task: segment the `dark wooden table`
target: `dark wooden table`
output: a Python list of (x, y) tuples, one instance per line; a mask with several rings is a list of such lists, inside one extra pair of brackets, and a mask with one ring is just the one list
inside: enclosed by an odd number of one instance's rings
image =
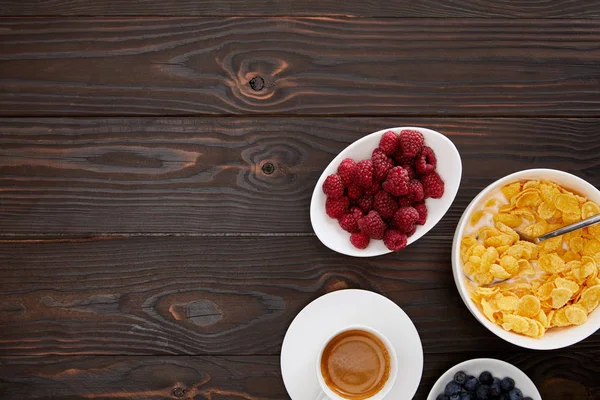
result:
[[(465, 206), (485, 185), (511, 172), (536, 166), (563, 169), (600, 186), (600, 2), (593, 0), (512, 1), (508, 0), (337, 1), (331, 0), (164, 0), (0, 0), (0, 245), (0, 397), (4, 399), (287, 399), (278, 364), (281, 344), (288, 325), (303, 307), (324, 293), (347, 288), (362, 288), (383, 294), (401, 306), (415, 322), (423, 342), (426, 366), (416, 399), (424, 399), (438, 376), (453, 364), (475, 357), (495, 357), (514, 363), (534, 380), (545, 399), (600, 399), (600, 332), (572, 347), (555, 351), (528, 351), (506, 343), (483, 328), (462, 305), (451, 275), (450, 252), (453, 231)], [(401, 253), (366, 259), (348, 258), (326, 249), (312, 233), (308, 210), (311, 193), (322, 170), (340, 150), (356, 139), (381, 128), (405, 125), (428, 126), (450, 136), (463, 156), (464, 174), (458, 197), (446, 217), (427, 236)]]

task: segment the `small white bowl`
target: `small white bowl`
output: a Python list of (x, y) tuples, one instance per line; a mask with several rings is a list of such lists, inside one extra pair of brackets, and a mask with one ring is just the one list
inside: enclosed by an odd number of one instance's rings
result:
[(553, 328), (547, 331), (543, 337), (538, 339), (507, 331), (487, 319), (470, 298), (468, 289), (465, 283), (460, 256), (460, 241), (464, 234), (470, 215), (486, 201), (491, 193), (497, 190), (506, 184), (521, 180), (545, 179), (555, 182), (569, 190), (576, 192), (592, 201), (600, 204), (600, 191), (591, 184), (576, 176), (562, 171), (547, 169), (530, 169), (511, 174), (491, 184), (478, 194), (465, 210), (459, 222), (454, 236), (452, 250), (452, 266), (455, 283), (462, 299), (469, 310), (482, 325), (499, 337), (518, 346), (531, 349), (544, 350), (563, 348), (579, 342), (596, 332), (600, 327), (600, 308), (596, 309), (588, 316), (588, 320), (583, 325), (560, 328)]
[(325, 211), (326, 196), (322, 190), (322, 186), (328, 175), (335, 174), (340, 163), (346, 158), (352, 158), (357, 162), (364, 159), (370, 159), (374, 149), (378, 147), (381, 136), (386, 132), (390, 130), (396, 133), (406, 129), (417, 130), (421, 132), (425, 139), (425, 144), (434, 150), (437, 160), (437, 172), (445, 183), (444, 195), (439, 199), (427, 198), (428, 217), (424, 226), (417, 226), (417, 231), (407, 240), (407, 245), (413, 243), (434, 227), (445, 214), (451, 205), (457, 193), (460, 183), (462, 171), (462, 165), (460, 156), (454, 144), (444, 135), (429, 129), (417, 127), (399, 127), (386, 129), (373, 133), (354, 142), (341, 152), (334, 159), (325, 169), (318, 181), (312, 195), (310, 210), (311, 223), (314, 231), (323, 244), (336, 252), (357, 257), (368, 257), (381, 255), (392, 252), (384, 245), (383, 240), (372, 240), (366, 249), (357, 249), (349, 242), (350, 234), (340, 227), (337, 220), (329, 217)]
[(453, 380), (455, 374), (460, 371), (464, 371), (468, 375), (479, 377), (480, 372), (488, 371), (495, 377), (502, 379), (505, 377), (511, 377), (515, 382), (515, 387), (521, 390), (524, 398), (528, 396), (535, 400), (541, 400), (541, 396), (535, 385), (528, 376), (515, 366), (506, 362), (500, 360), (487, 358), (469, 360), (458, 364), (448, 370), (437, 380), (429, 394), (427, 400), (435, 400), (438, 394), (443, 394), (446, 384)]

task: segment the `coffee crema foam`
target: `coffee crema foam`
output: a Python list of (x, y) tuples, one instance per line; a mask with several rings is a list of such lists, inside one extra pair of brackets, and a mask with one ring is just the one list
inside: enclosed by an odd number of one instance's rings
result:
[(335, 393), (344, 398), (352, 400), (361, 400), (366, 399), (378, 393), (385, 385), (390, 375), (390, 356), (385, 344), (376, 335), (360, 329), (356, 329), (340, 333), (327, 344), (323, 352), (320, 365), (321, 373), (327, 386)]

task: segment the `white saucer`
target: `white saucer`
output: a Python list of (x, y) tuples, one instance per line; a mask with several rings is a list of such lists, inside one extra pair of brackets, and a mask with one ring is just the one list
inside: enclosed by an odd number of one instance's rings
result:
[(363, 290), (347, 289), (330, 293), (315, 300), (305, 307), (296, 317), (289, 327), (284, 339), (281, 352), (281, 368), (284, 384), (292, 400), (314, 400), (320, 391), (316, 373), (317, 354), (324, 341), (337, 330), (350, 325), (364, 325), (374, 328), (388, 338), (397, 353), (398, 363), (398, 378), (387, 398), (396, 400), (411, 399), (418, 388), (423, 369), (423, 352), (421, 342), (415, 326), (403, 310), (390, 300), (378, 294)]

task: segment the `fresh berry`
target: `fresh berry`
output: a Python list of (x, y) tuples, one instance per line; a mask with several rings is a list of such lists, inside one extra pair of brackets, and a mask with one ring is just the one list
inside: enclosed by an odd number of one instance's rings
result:
[(478, 386), (475, 392), (475, 396), (477, 400), (487, 400), (489, 399), (490, 387), (487, 385), (483, 384), (479, 386)]
[(394, 199), (388, 192), (384, 191), (380, 191), (375, 194), (373, 204), (373, 209), (379, 213), (383, 219), (391, 219), (398, 208), (398, 204)]
[(503, 391), (508, 392), (514, 388), (515, 386), (515, 382), (512, 378), (508, 377), (506, 377), (502, 379), (500, 384)]
[(400, 207), (410, 207), (413, 205), (413, 201), (411, 196), (403, 196), (398, 198), (398, 202)]
[(348, 208), (350, 202), (348, 198), (344, 196), (338, 199), (330, 198), (332, 197), (327, 197), (326, 204), (326, 212), (329, 217), (336, 219), (342, 217), (346, 212)]
[(406, 170), (398, 166), (391, 169), (388, 174), (386, 179), (382, 186), (384, 190), (393, 195), (399, 197), (408, 194), (408, 186), (409, 180), (408, 175)]
[(371, 159), (373, 164), (373, 174), (375, 181), (383, 181), (387, 175), (390, 169), (394, 167), (394, 164), (391, 158), (389, 158), (381, 149), (377, 148), (373, 151)]
[(475, 397), (470, 393), (462, 393), (459, 399), (462, 400), (475, 400)]
[(322, 188), (324, 193), (330, 198), (334, 199), (341, 198), (344, 193), (344, 187), (341, 180), (340, 175), (332, 174), (327, 177), (324, 182)]
[(351, 207), (349, 212), (353, 214), (359, 218), (363, 216), (363, 214), (362, 210), (358, 207), (354, 206), (355, 207)]
[(412, 229), (411, 229), (407, 232), (406, 233), (407, 238), (412, 236), (416, 231), (417, 228), (415, 224)]
[(439, 394), (436, 398), (436, 400), (449, 400), (449, 397), (443, 394)]
[(474, 393), (479, 383), (478, 379), (472, 376), (469, 376), (466, 381), (464, 385), (465, 390), (466, 390), (469, 392)]
[(403, 164), (401, 165), (407, 172), (410, 180), (415, 179), (417, 176), (413, 167), (412, 164)]
[(361, 249), (365, 249), (368, 245), (370, 241), (369, 237), (366, 233), (362, 232), (357, 232), (359, 233), (352, 233), (350, 237), (350, 241), (356, 248)]
[(421, 175), (426, 175), (436, 170), (437, 163), (437, 159), (433, 150), (429, 146), (424, 146), (419, 154), (416, 159), (415, 164), (415, 168), (417, 172)]
[(409, 181), (408, 190), (409, 188), (409, 195), (412, 198), (413, 202), (420, 202), (424, 200), (424, 190), (422, 185), (420, 181), (415, 179), (413, 179)]
[(414, 163), (414, 157), (412, 157), (406, 156), (400, 148), (397, 149), (397, 150), (392, 156), (397, 165), (413, 165)]
[(356, 165), (355, 161), (349, 158), (345, 158), (341, 163), (338, 168), (337, 173), (340, 177), (344, 186), (347, 187), (354, 181), (354, 175), (356, 172)]
[(383, 239), (384, 243), (388, 249), (394, 251), (398, 251), (406, 247), (407, 243), (407, 238), (406, 234), (394, 229), (386, 229)]
[(339, 219), (339, 224), (341, 228), (348, 232), (353, 233), (358, 232), (359, 230), (357, 222), (359, 221), (357, 220), (363, 216), (358, 216), (353, 213), (349, 213), (344, 215)]
[(520, 389), (514, 388), (508, 392), (508, 399), (511, 400), (523, 400), (523, 395)]
[(500, 379), (498, 378), (494, 378), (493, 381), (492, 385), (490, 387), (490, 394), (493, 396), (497, 396), (501, 394), (502, 390), (501, 386), (500, 385)]
[(524, 397), (523, 400), (533, 400), (531, 397), (527, 396), (528, 397)]
[(449, 400), (460, 400), (461, 396), (458, 392), (457, 394), (455, 394), (449, 397)]
[(383, 134), (381, 139), (379, 143), (379, 148), (384, 154), (389, 155), (393, 154), (396, 150), (398, 146), (399, 140), (398, 135), (391, 131), (388, 131)]
[(380, 191), (381, 187), (380, 183), (376, 182), (374, 182), (371, 188), (366, 189), (365, 192), (366, 195), (374, 195), (378, 192)]
[(371, 160), (363, 160), (358, 162), (356, 166), (355, 183), (365, 188), (370, 188), (373, 183), (373, 164)]
[(424, 138), (422, 134), (418, 131), (414, 130), (404, 130), (400, 132), (399, 139), (399, 146), (402, 150), (404, 156), (410, 157), (414, 157), (420, 152), (422, 147), (424, 143)]
[(466, 382), (467, 376), (464, 371), (458, 371), (454, 376), (454, 381), (459, 384), (462, 385)]
[(491, 385), (493, 382), (493, 378), (492, 374), (488, 371), (484, 371), (480, 374), (479, 379), (480, 383), (486, 385)]
[(373, 209), (373, 196), (371, 195), (364, 195), (364, 196), (357, 200), (357, 204), (360, 209), (365, 213), (367, 213)]
[(393, 225), (397, 227), (401, 232), (409, 233), (415, 226), (416, 221), (419, 219), (419, 215), (416, 209), (412, 207), (400, 207), (396, 212), (393, 217)]
[(375, 211), (370, 211), (367, 215), (358, 220), (358, 225), (361, 231), (367, 234), (370, 238), (375, 239), (382, 239), (386, 230), (387, 226), (379, 214)]
[(424, 225), (427, 219), (427, 215), (428, 211), (426, 206), (425, 203), (419, 203), (415, 205), (414, 206), (414, 207), (417, 211), (419, 215), (419, 218), (416, 223), (419, 225)]
[(355, 184), (350, 184), (347, 190), (347, 194), (350, 199), (356, 200), (363, 196), (364, 192), (363, 188)]
[(442, 197), (444, 193), (444, 183), (440, 176), (435, 172), (428, 175), (421, 177), (421, 182), (423, 186), (425, 198), (429, 198), (429, 197), (438, 199)]
[(462, 389), (461, 385), (453, 381), (449, 381), (445, 387), (444, 394), (448, 396), (451, 396), (455, 394), (459, 394), (460, 393)]

